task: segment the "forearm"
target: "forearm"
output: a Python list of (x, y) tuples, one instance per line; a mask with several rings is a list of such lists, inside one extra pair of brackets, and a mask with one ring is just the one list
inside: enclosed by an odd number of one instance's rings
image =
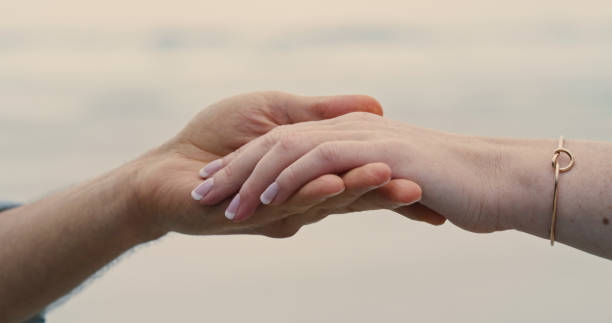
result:
[[(394, 150), (393, 154), (399, 154), (400, 166), (400, 175), (413, 179), (423, 187), (423, 198), (422, 203), (438, 212), (460, 227), (475, 232), (487, 232), (514, 229), (548, 239), (550, 234), (553, 205), (554, 171), (551, 164), (553, 152), (558, 146), (558, 139), (509, 139), (459, 135), (403, 125), (407, 135), (401, 150)], [(557, 241), (597, 255), (612, 259), (612, 184), (611, 165), (612, 143), (574, 140), (566, 138), (564, 146), (572, 152), (575, 158), (575, 166), (568, 172), (560, 174), (556, 237)], [(569, 160), (564, 154), (558, 159), (562, 167), (568, 164)]]
[[(572, 152), (576, 160), (575, 166), (569, 171), (560, 175), (558, 211), (556, 230), (556, 240), (593, 254), (612, 259), (612, 192), (612, 179), (609, 159), (612, 155), (612, 144), (603, 142), (583, 141), (566, 139), (564, 146)], [(549, 237), (551, 223), (554, 182), (554, 173), (551, 164), (552, 152), (557, 146), (557, 140), (500, 140), (504, 158), (503, 163), (506, 183), (502, 183), (504, 190), (509, 191), (508, 198), (502, 206), (515, 229), (545, 238)], [(567, 166), (568, 161), (565, 157), (560, 163)]]
[(93, 180), (27, 205), (5, 212), (0, 217), (0, 290), (0, 322), (10, 322), (22, 320), (42, 309), (47, 305), (70, 291), (103, 266), (130, 248), (148, 239), (146, 231), (137, 229), (139, 219), (134, 216), (133, 206), (135, 197), (130, 183), (135, 170), (127, 166)]

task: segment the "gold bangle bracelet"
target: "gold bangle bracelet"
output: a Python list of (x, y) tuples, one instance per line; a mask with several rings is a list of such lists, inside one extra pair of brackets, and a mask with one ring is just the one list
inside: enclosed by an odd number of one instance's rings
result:
[[(559, 186), (559, 175), (572, 169), (575, 164), (575, 160), (573, 154), (568, 150), (563, 147), (563, 135), (559, 139), (559, 143), (558, 148), (554, 150), (553, 155), (552, 162), (552, 166), (554, 170), (554, 185), (553, 206), (552, 219), (551, 223), (550, 236), (550, 241), (552, 247), (555, 241), (556, 225), (557, 214), (558, 208)], [(569, 157), (570, 161), (568, 165), (562, 168), (559, 164), (558, 159), (561, 153), (565, 153)]]

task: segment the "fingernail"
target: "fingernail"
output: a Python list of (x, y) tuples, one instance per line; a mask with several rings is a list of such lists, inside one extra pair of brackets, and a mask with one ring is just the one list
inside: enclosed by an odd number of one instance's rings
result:
[(388, 179), (383, 183), (372, 187), (369, 188), (373, 190), (376, 189), (377, 189), (386, 185), (392, 180), (390, 178)]
[(344, 187), (341, 191), (334, 193), (331, 194), (324, 197), (323, 196), (323, 200), (328, 200), (326, 199), (332, 198), (341, 194), (345, 191)]
[(226, 219), (233, 220), (239, 207), (240, 203), (240, 194), (237, 194), (231, 202), (225, 212)]
[(202, 178), (206, 178), (211, 175), (218, 171), (218, 170), (222, 168), (223, 164), (223, 160), (221, 159), (217, 159), (209, 163), (199, 171), (199, 173)]
[(261, 194), (260, 199), (263, 204), (266, 205), (270, 204), (276, 196), (278, 192), (278, 184), (275, 182), (267, 187), (266, 190)]
[(412, 205), (417, 203), (421, 201), (421, 198), (420, 198), (416, 200), (411, 202), (405, 203), (400, 203), (399, 206), (400, 207)]
[(214, 178), (209, 178), (199, 185), (191, 192), (191, 197), (192, 195), (193, 199), (198, 201), (200, 200), (212, 189), (214, 181)]

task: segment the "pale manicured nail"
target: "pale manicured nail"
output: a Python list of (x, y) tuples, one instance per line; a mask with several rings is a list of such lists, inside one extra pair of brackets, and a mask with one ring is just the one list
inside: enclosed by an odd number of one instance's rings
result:
[(270, 204), (273, 201), (277, 194), (279, 189), (278, 184), (275, 182), (267, 187), (266, 190), (261, 194), (260, 199), (263, 204), (266, 205)]
[(237, 194), (231, 202), (225, 212), (226, 219), (233, 220), (239, 207), (240, 203), (240, 194)]
[(223, 167), (223, 161), (222, 159), (218, 159), (209, 163), (199, 171), (199, 173), (202, 178), (206, 178), (210, 176), (216, 172)]
[(193, 199), (198, 201), (202, 199), (212, 188), (214, 183), (214, 178), (210, 178), (205, 181), (199, 185), (191, 192), (191, 197), (192, 195)]

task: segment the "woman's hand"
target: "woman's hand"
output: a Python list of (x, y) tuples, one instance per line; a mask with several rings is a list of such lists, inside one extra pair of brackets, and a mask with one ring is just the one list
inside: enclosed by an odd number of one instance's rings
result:
[(492, 142), (482, 139), (443, 133), (411, 126), (366, 113), (352, 113), (332, 119), (280, 127), (251, 142), (219, 161), (215, 161), (217, 171), (208, 179), (210, 186), (201, 199), (201, 204), (212, 205), (236, 193), (226, 212), (227, 217), (237, 222), (250, 218), (260, 204), (281, 205), (294, 194), (299, 187), (323, 174), (341, 173), (358, 166), (376, 162), (383, 162), (391, 168), (392, 178), (410, 178), (419, 183), (425, 191), (419, 207), (436, 211), (456, 224), (471, 231), (486, 232), (510, 228), (500, 216), (499, 191), (491, 180), (497, 176), (498, 147)]
[(275, 237), (292, 235), (303, 225), (318, 220), (331, 213), (365, 210), (373, 208), (397, 209), (397, 212), (408, 217), (436, 224), (442, 223), (445, 219), (417, 208), (402, 207), (420, 198), (420, 188), (413, 182), (404, 179), (391, 181), (389, 167), (383, 164), (362, 165), (342, 177), (322, 174), (300, 185), (292, 199), (283, 204), (259, 209), (257, 218), (239, 224), (227, 221), (222, 214), (229, 202), (220, 197), (215, 202), (216, 206), (205, 207), (190, 198), (191, 190), (202, 182), (198, 173), (204, 166), (215, 167), (214, 163), (209, 163), (279, 126), (308, 121), (330, 118), (354, 111), (362, 111), (369, 114), (383, 114), (378, 101), (366, 96), (304, 97), (277, 92), (263, 92), (237, 96), (214, 104), (197, 115), (188, 126), (173, 139), (133, 163), (137, 176), (139, 206), (136, 213), (143, 215), (134, 222), (150, 229), (155, 237), (171, 231), (193, 234), (259, 233)]

